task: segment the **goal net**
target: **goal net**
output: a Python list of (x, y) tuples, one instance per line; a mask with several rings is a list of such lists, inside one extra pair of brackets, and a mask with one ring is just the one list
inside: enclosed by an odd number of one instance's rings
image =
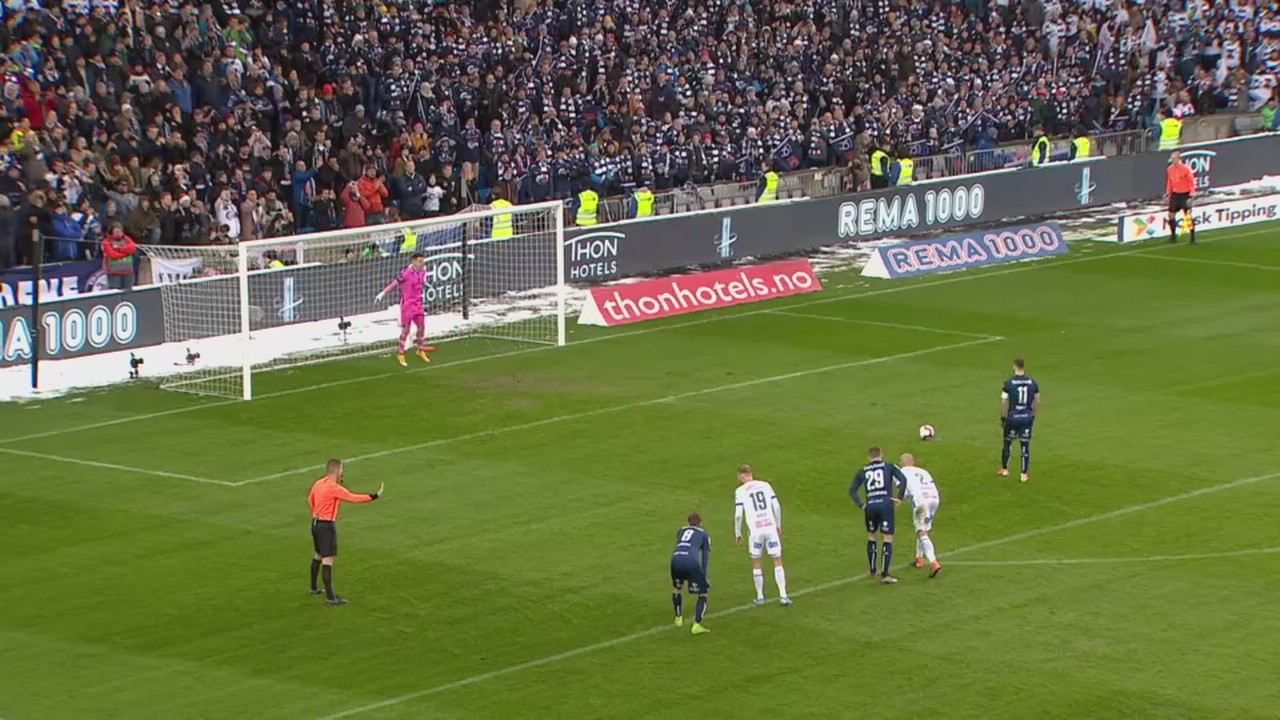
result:
[[(423, 295), (427, 337), (434, 343), (473, 337), (558, 345), (565, 343), (566, 288), (565, 284), (563, 205), (551, 202), (354, 229), (245, 242), (232, 246), (143, 246), (151, 262), (152, 280), (161, 284), (167, 342), (185, 343), (191, 371), (169, 377), (162, 388), (251, 400), (255, 375), (264, 372), (371, 354), (394, 354), (400, 331), (399, 290), (379, 301), (374, 298), (408, 265), (414, 252), (425, 256)], [(511, 233), (494, 232), (495, 219), (511, 215)]]

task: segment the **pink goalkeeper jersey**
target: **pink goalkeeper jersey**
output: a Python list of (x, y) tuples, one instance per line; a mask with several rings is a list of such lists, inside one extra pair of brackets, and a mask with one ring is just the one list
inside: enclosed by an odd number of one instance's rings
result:
[(402, 312), (408, 310), (423, 310), (423, 288), (426, 278), (426, 269), (417, 270), (411, 265), (405, 268), (385, 289), (384, 293), (399, 285)]

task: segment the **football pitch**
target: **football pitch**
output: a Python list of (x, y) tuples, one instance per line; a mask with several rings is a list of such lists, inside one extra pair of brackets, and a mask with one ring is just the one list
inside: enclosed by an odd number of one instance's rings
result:
[[(864, 281), (852, 273), (826, 275), (824, 292), (618, 329), (576, 328), (564, 349), (475, 340), (443, 345), (432, 363), (399, 368), (388, 355), (257, 377), (258, 400), (247, 403), (202, 399), (136, 386), (0, 409), (0, 716), (9, 720), (56, 718), (666, 718), (673, 717), (1276, 718), (1278, 709), (1280, 443), (1280, 224), (1202, 234), (1200, 246), (1074, 244), (1068, 256), (914, 280)], [(899, 508), (894, 587), (867, 582), (864, 527), (846, 491), (870, 444), (883, 445), (890, 459), (909, 451), (935, 476), (943, 498), (933, 534), (944, 569), (936, 579), (909, 567), (914, 545), (908, 508)], [(731, 536), (736, 465), (746, 461), (775, 486), (783, 507), (785, 561), (794, 607), (783, 608), (767, 571), (767, 607), (754, 607), (750, 561)], [(352, 603), (332, 608), (305, 592), (311, 551), (306, 493), (329, 456), (347, 459), (347, 485), (359, 493), (386, 483), (385, 499), (342, 509), (336, 587)], [(686, 514), (699, 510), (712, 537), (709, 636), (672, 627), (668, 558)], [(999, 391), (1014, 356), (1022, 356), (1044, 392), (1028, 484), (999, 476)], [(936, 442), (916, 439), (921, 423), (937, 426)]]

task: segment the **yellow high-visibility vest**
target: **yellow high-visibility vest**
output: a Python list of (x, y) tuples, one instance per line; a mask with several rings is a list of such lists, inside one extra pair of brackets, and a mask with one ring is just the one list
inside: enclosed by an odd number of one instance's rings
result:
[[(493, 238), (508, 238), (513, 236), (513, 222), (512, 213), (501, 213), (494, 216), (491, 234)], [(513, 204), (504, 199), (498, 199), (491, 202), (491, 207), (495, 209), (510, 208)]]
[(576, 213), (575, 222), (576, 226), (589, 226), (597, 224), (597, 218), (598, 196), (595, 191), (588, 189), (578, 193), (579, 206)]
[(872, 152), (870, 158), (870, 175), (879, 177), (885, 175), (885, 167), (887, 167), (888, 154), (881, 150), (876, 149)]
[[(1032, 166), (1039, 166), (1044, 162), (1048, 162), (1049, 154), (1049, 141), (1046, 135), (1040, 135), (1035, 141), (1032, 148), (1031, 163)], [(1042, 152), (1044, 158), (1042, 162), (1041, 158)]]
[(1088, 137), (1084, 136), (1079, 136), (1072, 141), (1076, 151), (1074, 160), (1081, 160), (1089, 157), (1091, 150), (1091, 143)]
[(779, 177), (777, 172), (769, 171), (764, 174), (765, 183), (765, 187), (758, 200), (759, 203), (773, 202), (777, 200), (777, 196)]
[(912, 184), (914, 177), (914, 162), (909, 158), (904, 157), (899, 159), (899, 173), (897, 185), (907, 185)]
[(1161, 130), (1158, 147), (1159, 150), (1170, 150), (1175, 149), (1179, 146), (1182, 129), (1182, 121), (1174, 117), (1169, 117), (1161, 121), (1160, 126)]
[(638, 190), (633, 193), (633, 197), (636, 203), (636, 217), (648, 217), (653, 215), (654, 207), (654, 194), (645, 188), (644, 190)]
[(405, 230), (400, 248), (400, 254), (406, 254), (411, 253), (416, 249), (417, 241), (417, 234), (409, 230)]
[(281, 268), (285, 267), (285, 263), (277, 259), (269, 262), (268, 268), (273, 269)]

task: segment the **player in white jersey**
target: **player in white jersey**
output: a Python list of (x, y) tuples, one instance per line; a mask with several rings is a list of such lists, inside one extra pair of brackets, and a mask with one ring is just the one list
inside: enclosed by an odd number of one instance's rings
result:
[(742, 544), (741, 528), (745, 519), (748, 527), (749, 551), (753, 567), (753, 576), (757, 596), (754, 604), (764, 605), (764, 579), (761, 560), (764, 550), (773, 558), (775, 579), (780, 593), (782, 605), (787, 606), (792, 604), (787, 592), (781, 545), (781, 508), (775, 492), (768, 482), (754, 479), (752, 469), (749, 465), (741, 465), (738, 470), (739, 487), (735, 491), (735, 512), (734, 527), (736, 544)]
[(914, 458), (911, 454), (903, 454), (900, 459), (900, 467), (907, 480), (906, 493), (913, 507), (913, 520), (917, 538), (914, 566), (918, 568), (923, 567), (927, 558), (931, 569), (930, 578), (935, 577), (942, 568), (936, 556), (932, 540), (929, 536), (934, 518), (940, 503), (940, 494), (931, 474), (926, 470), (915, 465)]

